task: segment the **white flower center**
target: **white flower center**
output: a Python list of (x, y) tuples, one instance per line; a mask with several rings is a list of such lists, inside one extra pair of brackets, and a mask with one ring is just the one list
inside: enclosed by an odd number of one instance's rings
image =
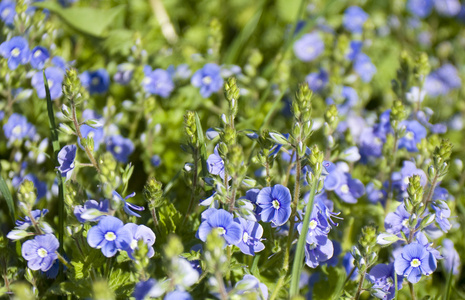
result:
[(220, 236), (223, 236), (226, 232), (225, 228), (221, 227), (218, 227), (217, 229)]
[(406, 133), (405, 137), (409, 140), (413, 140), (414, 138), (414, 133), (410, 131)]
[(131, 249), (133, 249), (133, 250), (137, 247), (138, 243), (138, 240), (134, 239), (133, 238), (130, 244)]
[(202, 82), (206, 85), (210, 84), (212, 82), (212, 78), (209, 76), (205, 76), (204, 78), (203, 76)]
[(116, 237), (115, 233), (110, 231), (111, 232), (107, 232), (104, 237), (106, 237), (104, 238), (108, 241), (113, 241), (117, 238)]
[(410, 264), (411, 266), (416, 268), (420, 266), (421, 265), (421, 261), (418, 259), (416, 258), (412, 260)]
[(309, 226), (309, 228), (313, 230), (314, 229), (316, 228), (318, 224), (316, 220), (311, 220)]
[(310, 46), (306, 48), (306, 52), (309, 54), (313, 54), (315, 52), (315, 48), (311, 46)]
[(143, 84), (147, 85), (151, 83), (151, 81), (152, 81), (150, 77), (145, 77), (143, 81)]
[(54, 83), (53, 80), (49, 79), (47, 81), (49, 88), (53, 88), (52, 87)]
[(342, 193), (346, 194), (349, 193), (349, 186), (347, 184), (343, 184), (345, 185), (342, 185), (340, 189)]
[(22, 132), (22, 127), (19, 125), (18, 125), (14, 127), (12, 131), (13, 135), (20, 135)]
[(278, 209), (280, 208), (280, 202), (277, 200), (273, 200), (272, 203), (273, 208)]
[(115, 146), (114, 150), (116, 154), (117, 153), (118, 154), (122, 152), (122, 148), (119, 146)]
[(380, 138), (376, 137), (374, 140), (375, 145), (382, 145), (382, 142)]
[(47, 257), (48, 253), (48, 251), (44, 248), (39, 248), (37, 251), (38, 256), (42, 258), (43, 258)]
[(407, 218), (408, 219), (404, 219), (401, 224), (405, 227), (408, 227), (408, 223), (409, 219)]
[(6, 18), (9, 14), (10, 13), (10, 9), (9, 8), (5, 8), (7, 9), (4, 9), (1, 15), (2, 18)]
[(11, 55), (14, 57), (18, 57), (19, 56), (21, 52), (19, 48), (13, 48), (11, 51)]
[(247, 243), (249, 238), (249, 234), (248, 233), (244, 231), (243, 236), (243, 242), (246, 243)]
[(36, 50), (33, 56), (35, 57), (33, 58), (38, 58), (42, 53), (43, 52), (39, 49), (37, 50)]
[(405, 176), (407, 177), (404, 177), (403, 182), (406, 186), (407, 185), (409, 184), (409, 177)]
[(91, 84), (95, 86), (100, 84), (100, 79), (98, 77), (94, 77), (96, 78), (93, 78)]

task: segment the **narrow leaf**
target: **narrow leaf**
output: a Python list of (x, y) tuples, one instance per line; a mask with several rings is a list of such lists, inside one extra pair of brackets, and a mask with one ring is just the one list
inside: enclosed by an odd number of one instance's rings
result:
[(1, 175), (1, 163), (0, 166), (0, 192), (5, 200), (7, 204), (13, 224), (15, 221), (15, 208), (13, 199), (8, 187), (4, 179)]

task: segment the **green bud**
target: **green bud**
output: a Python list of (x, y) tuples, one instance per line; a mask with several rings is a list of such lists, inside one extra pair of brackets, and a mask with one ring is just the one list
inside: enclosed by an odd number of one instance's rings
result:
[(177, 236), (173, 234), (172, 234), (168, 236), (168, 241), (164, 248), (164, 253), (167, 259), (171, 260), (172, 259), (178, 257), (183, 253), (184, 248), (180, 238)]
[(359, 240), (359, 244), (364, 248), (362, 249), (370, 249), (376, 245), (377, 241), (377, 235), (376, 228), (373, 226), (365, 226), (362, 230), (362, 234)]
[(191, 111), (187, 111), (184, 117), (184, 126), (185, 132), (188, 138), (191, 145), (196, 145), (197, 143), (197, 130), (196, 123), (195, 112)]
[(338, 113), (336, 105), (332, 104), (327, 109), (324, 116), (326, 123), (333, 129), (337, 127), (338, 119)]
[(162, 183), (158, 181), (153, 177), (150, 177), (147, 181), (146, 185), (144, 186), (143, 195), (145, 200), (149, 203), (149, 207), (157, 208), (161, 206), (164, 202), (163, 195)]
[(395, 101), (394, 101), (392, 106), (391, 108), (390, 117), (391, 121), (395, 121), (399, 122), (405, 119), (406, 115), (405, 107), (404, 106), (402, 102), (403, 101), (397, 100)]
[(101, 300), (111, 300), (116, 299), (113, 290), (111, 289), (110, 288), (106, 279), (101, 278), (93, 281), (92, 289), (93, 291), (93, 295), (92, 299)]
[(21, 184), (19, 189), (18, 198), (19, 201), (25, 204), (26, 207), (31, 208), (35, 205), (37, 197), (36, 194), (35, 186), (34, 186), (33, 182), (26, 179)]
[(88, 95), (87, 91), (81, 86), (81, 83), (76, 69), (71, 68), (66, 71), (66, 74), (62, 89), (63, 89), (63, 95), (67, 98), (70, 103), (78, 104), (84, 100)]
[(237, 85), (236, 78), (234, 77), (230, 77), (225, 84), (224, 89), (225, 96), (228, 101), (230, 105), (230, 114), (234, 116), (237, 114), (237, 107), (238, 107), (237, 103), (239, 96), (240, 91)]
[(230, 124), (226, 124), (223, 132), (220, 133), (220, 136), (223, 142), (228, 146), (235, 144), (236, 138), (236, 131)]

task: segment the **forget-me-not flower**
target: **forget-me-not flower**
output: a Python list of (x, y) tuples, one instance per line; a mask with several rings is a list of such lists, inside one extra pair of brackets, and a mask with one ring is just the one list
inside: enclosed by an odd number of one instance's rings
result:
[(242, 237), (242, 227), (237, 223), (233, 221), (233, 215), (230, 213), (222, 209), (217, 210), (212, 208), (211, 212), (201, 224), (197, 232), (197, 235), (199, 239), (205, 242), (209, 233), (214, 229), (218, 230), (218, 232), (225, 240), (228, 245), (236, 245), (241, 241)]
[(22, 246), (21, 252), (23, 257), (28, 261), (28, 268), (32, 270), (40, 270), (44, 272), (50, 269), (57, 258), (56, 252), (59, 246), (58, 240), (53, 234), (49, 233), (48, 234), (35, 236), (35, 238), (31, 240), (26, 241)]
[(128, 229), (124, 227), (123, 222), (117, 218), (112, 216), (106, 216), (99, 221), (98, 225), (94, 226), (90, 228), (87, 234), (87, 240), (91, 248), (101, 249), (104, 256), (108, 257), (112, 257), (116, 254), (117, 250), (125, 250), (131, 244), (132, 238), (131, 234)]
[(272, 187), (266, 187), (262, 189), (259, 193), (257, 197), (257, 205), (261, 208), (260, 216), (261, 220), (265, 222), (272, 222), (275, 226), (280, 226), (286, 223), (290, 217), (291, 211), (291, 195), (289, 189), (282, 185), (278, 184)]
[(426, 247), (418, 243), (413, 243), (407, 245), (403, 248), (401, 253), (396, 257), (394, 262), (395, 270), (397, 274), (407, 278), (410, 283), (417, 283), (421, 278), (423, 274), (427, 276), (433, 273), (437, 266), (436, 259), (432, 253), (428, 251)]

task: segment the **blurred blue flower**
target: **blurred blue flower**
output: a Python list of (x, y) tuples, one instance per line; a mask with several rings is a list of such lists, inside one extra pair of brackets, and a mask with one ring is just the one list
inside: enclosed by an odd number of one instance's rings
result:
[(176, 67), (175, 67), (172, 65), (170, 65), (167, 69), (168, 72), (173, 80), (180, 80), (187, 79), (191, 76), (191, 72), (190, 68), (188, 64), (181, 64)]
[(451, 211), (446, 202), (445, 201), (437, 200), (432, 203), (431, 206), (435, 212), (435, 220), (441, 229), (442, 231), (447, 232), (451, 229), (452, 226), (448, 219), (451, 215)]
[(363, 42), (361, 41), (351, 41), (349, 46), (349, 50), (346, 56), (346, 57), (349, 61), (353, 61), (361, 52), (363, 46)]
[(150, 160), (151, 164), (155, 167), (159, 167), (160, 166), (162, 161), (161, 160), (160, 156), (158, 155), (153, 155)]
[(420, 182), (422, 186), (426, 186), (427, 182), (427, 178), (425, 172), (421, 169), (416, 167), (415, 163), (411, 161), (404, 161), (400, 173), (396, 172), (392, 174), (393, 186), (401, 192), (406, 192), (409, 182), (409, 177), (414, 175), (418, 175), (421, 177)]
[(136, 284), (134, 291), (132, 296), (137, 300), (143, 300), (148, 298), (146, 297), (158, 297), (162, 296), (165, 292), (164, 290), (156, 280), (151, 278), (145, 281), (141, 281)]
[(233, 221), (233, 215), (230, 213), (222, 209), (217, 210), (215, 209), (211, 209), (211, 212), (201, 224), (198, 229), (197, 233), (197, 237), (201, 240), (205, 242), (209, 233), (214, 229), (218, 230), (219, 234), (224, 237), (225, 240), (228, 245), (236, 245), (241, 241), (242, 237), (242, 230), (241, 226), (237, 223)]
[[(17, 229), (24, 230), (25, 230), (31, 226), (33, 225), (31, 220), (29, 216), (26, 216), (22, 219), (20, 219), (16, 220), (15, 224)], [(48, 209), (42, 209), (44, 210), (37, 209), (39, 210), (33, 210), (31, 211), (31, 215), (37, 223), (43, 216), (44, 216), (48, 213)]]
[(404, 247), (401, 254), (396, 257), (394, 262), (395, 270), (397, 274), (407, 278), (410, 283), (417, 283), (421, 278), (423, 274), (427, 276), (433, 273), (437, 266), (436, 259), (431, 252), (427, 251), (427, 249), (418, 243), (412, 243)]
[(387, 196), (386, 190), (382, 189), (377, 189), (374, 184), (375, 183), (371, 182), (366, 185), (366, 191), (368, 200), (372, 203), (375, 204), (379, 202), (380, 202), (383, 206), (386, 200)]
[(15, 70), (19, 65), (23, 65), (28, 63), (30, 59), (31, 54), (30, 52), (28, 43), (26, 39), (20, 36), (16, 36), (7, 41), (3, 42), (0, 46), (0, 55), (7, 59), (8, 59), (8, 66), (10, 70)]
[(329, 81), (329, 76), (327, 72), (323, 69), (320, 69), (319, 72), (314, 72), (309, 74), (305, 79), (308, 84), (310, 89), (314, 92), (317, 93), (321, 91), (325, 88)]
[[(373, 284), (372, 289), (373, 290), (372, 295), (380, 299), (390, 300), (395, 297), (395, 275), (394, 264), (392, 263), (388, 265), (384, 264), (378, 264), (373, 267), (369, 272), (366, 278)], [(397, 290), (400, 290), (402, 287), (402, 283), (403, 279), (402, 276), (397, 275)]]
[(131, 155), (135, 148), (133, 142), (129, 139), (125, 138), (120, 135), (115, 135), (107, 138), (106, 142), (107, 150), (108, 151), (113, 154), (116, 160), (120, 162), (125, 163), (127, 162), (129, 156)]
[(410, 12), (418, 17), (423, 18), (424, 18), (430, 15), (432, 11), (433, 5), (433, 0), (409, 0), (407, 4), (407, 7)]
[(133, 254), (134, 250), (137, 248), (139, 239), (142, 239), (145, 244), (147, 245), (148, 251), (147, 255), (150, 259), (154, 254), (153, 244), (155, 243), (156, 237), (154, 233), (151, 229), (144, 225), (139, 225), (132, 223), (128, 223), (123, 226), (131, 233), (132, 240), (126, 249), (125, 249), (131, 259), (134, 259)]
[(174, 84), (170, 75), (166, 70), (160, 69), (155, 69), (153, 72), (150, 66), (145, 66), (144, 69), (145, 78), (143, 80), (142, 84), (146, 92), (151, 94), (158, 95), (164, 98), (169, 97), (174, 88)]
[(334, 250), (332, 241), (328, 238), (325, 243), (320, 245), (316, 244), (311, 245), (307, 243), (305, 247), (305, 251), (306, 263), (310, 268), (315, 268), (322, 262), (329, 260), (333, 256)]
[[(50, 96), (52, 100), (59, 98), (62, 94), (62, 83), (64, 79), (64, 72), (60, 68), (54, 67), (49, 67), (45, 69), (45, 76), (46, 76), (50, 92)], [(33, 76), (31, 80), (31, 84), (35, 89), (39, 98), (43, 100), (46, 96), (46, 93), (44, 84), (44, 80), (42, 71), (37, 71)]]
[(257, 205), (261, 208), (260, 216), (261, 220), (265, 222), (272, 222), (274, 225), (279, 226), (284, 225), (288, 220), (290, 216), (291, 212), (291, 195), (289, 189), (282, 185), (278, 184), (272, 187), (266, 187), (262, 189), (259, 193), (257, 197)]
[(214, 149), (214, 153), (209, 155), (207, 162), (208, 171), (209, 173), (214, 175), (218, 175), (223, 179), (224, 179), (225, 173), (225, 168), (223, 159), (220, 156), (218, 152), (218, 144)]
[(3, 131), (6, 138), (9, 139), (9, 143), (12, 143), (17, 140), (22, 140), (26, 138), (32, 139), (36, 132), (35, 126), (27, 121), (26, 117), (16, 113), (13, 113), (8, 119), (8, 120), (3, 126)]
[(193, 299), (191, 295), (188, 292), (184, 291), (176, 290), (168, 293), (167, 293), (163, 299), (166, 300), (191, 300)]
[(354, 258), (351, 252), (346, 252), (346, 253), (343, 257), (342, 261), (342, 265), (344, 268), (346, 272), (347, 276), (352, 272), (351, 276), (349, 279), (353, 281), (357, 278), (359, 271), (357, 267), (355, 267), (354, 262)]
[(442, 243), (443, 247), (442, 249), (442, 253), (444, 258), (444, 267), (447, 273), (452, 272), (453, 275), (458, 275), (460, 271), (460, 267), (461, 263), (460, 261), (460, 257), (457, 251), (454, 247), (454, 243), (449, 239), (444, 239)]
[(90, 228), (87, 234), (87, 240), (90, 247), (94, 248), (101, 249), (104, 256), (108, 257), (112, 257), (116, 254), (117, 250), (124, 250), (131, 244), (132, 238), (131, 234), (128, 229), (123, 227), (123, 222), (117, 218), (112, 216), (106, 216), (101, 219), (97, 225)]
[(399, 149), (405, 148), (410, 152), (418, 152), (417, 144), (421, 142), (422, 139), (426, 137), (428, 131), (416, 120), (407, 120), (401, 122), (399, 126), (405, 126), (406, 132), (404, 136), (400, 139), (398, 145)]
[(295, 42), (293, 47), (296, 57), (302, 61), (307, 62), (311, 61), (317, 58), (324, 50), (325, 45), (323, 41), (318, 32), (314, 32), (307, 34), (303, 35), (300, 39)]
[(143, 211), (145, 208), (141, 206), (140, 206), (127, 202), (127, 199), (134, 197), (136, 193), (134, 192), (130, 194), (124, 198), (117, 192), (113, 190), (112, 196), (113, 194), (113, 199), (116, 201), (122, 201), (123, 203), (123, 210), (129, 215), (137, 217), (142, 217), (137, 213), (133, 212), (131, 209), (139, 211)]
[(108, 73), (105, 69), (102, 68), (94, 71), (86, 71), (81, 74), (80, 78), (82, 85), (88, 90), (90, 94), (102, 94), (106, 92), (109, 88), (110, 80)]
[(386, 216), (385, 221), (385, 228), (387, 232), (392, 234), (399, 235), (401, 231), (402, 231), (407, 234), (409, 232), (408, 223), (410, 217), (410, 213), (407, 212), (403, 203), (402, 202), (397, 208), (395, 212), (391, 212)]
[(33, 240), (29, 240), (24, 243), (21, 250), (23, 258), (28, 261), (28, 268), (32, 270), (40, 270), (44, 272), (50, 269), (57, 258), (56, 252), (59, 246), (58, 240), (53, 234), (47, 233), (49, 234), (35, 236)]
[(364, 53), (360, 53), (356, 58), (354, 64), (354, 69), (355, 71), (360, 77), (364, 82), (370, 82), (373, 76), (376, 74), (377, 70), (376, 68), (369, 57), (365, 54)]
[(43, 69), (46, 61), (50, 56), (48, 50), (44, 47), (40, 46), (36, 46), (31, 52), (31, 56), (30, 63), (32, 67), (36, 69), (41, 70)]
[(122, 63), (124, 64), (119, 64), (117, 67), (117, 71), (112, 79), (116, 82), (122, 85), (128, 85), (130, 82), (132, 78), (134, 69), (134, 65), (130, 63)]
[(208, 98), (211, 94), (219, 91), (222, 87), (224, 82), (221, 76), (220, 72), (221, 70), (219, 66), (213, 63), (208, 63), (201, 69), (196, 71), (191, 78), (191, 84), (196, 87), (200, 87), (200, 93), (204, 98)]
[(263, 234), (263, 230), (262, 226), (258, 223), (250, 220), (246, 220), (240, 217), (233, 220), (242, 227), (242, 237), (239, 243), (236, 244), (244, 254), (253, 255), (257, 252), (262, 251), (265, 247), (263, 243), (261, 242), (261, 238)]
[(428, 95), (433, 96), (438, 96), (447, 94), (450, 90), (459, 88), (461, 85), (461, 80), (458, 75), (458, 71), (453, 65), (449, 64), (444, 64), (444, 65), (431, 73), (426, 77), (424, 87)]
[(12, 26), (14, 22), (14, 17), (16, 16), (15, 5), (15, 1), (11, 0), (2, 0), (0, 3), (0, 19), (8, 26)]
[(460, 1), (456, 0), (434, 0), (434, 5), (437, 12), (441, 15), (451, 17), (455, 16), (460, 13), (462, 7)]
[(353, 33), (362, 33), (364, 24), (368, 18), (368, 14), (361, 8), (357, 6), (350, 6), (345, 10), (343, 18), (343, 26), (349, 31)]
[[(99, 127), (95, 128), (90, 126), (86, 124), (82, 124), (80, 127), (81, 135), (82, 133), (83, 138), (88, 138), (92, 137), (94, 142), (94, 151), (98, 150), (100, 145), (104, 142), (104, 129), (103, 127)], [(84, 149), (81, 143), (81, 140), (78, 136), (78, 143), (81, 148)]]
[(70, 179), (72, 175), (75, 165), (74, 159), (75, 161), (77, 147), (73, 144), (74, 145), (68, 145), (63, 147), (59, 152), (57, 158), (59, 165), (58, 169), (63, 177), (66, 177), (66, 181)]
[[(74, 207), (74, 214), (78, 221), (82, 223), (84, 223), (88, 221), (100, 221), (104, 216), (105, 218), (105, 214), (109, 212), (109, 201), (105, 199), (99, 202), (95, 200), (87, 200), (84, 205), (78, 205)], [(102, 213), (97, 215), (93, 214), (87, 214), (85, 213), (92, 209), (93, 211), (94, 209), (99, 211)]]
[[(243, 278), (244, 279), (242, 279), (236, 283), (235, 288), (237, 292), (237, 295), (245, 295), (240, 298), (243, 299), (255, 299), (251, 297), (247, 297), (249, 293), (256, 293), (257, 295), (256, 299), (264, 299), (268, 299), (268, 289), (266, 285), (262, 283), (255, 277), (253, 275), (245, 274)], [(260, 292), (262, 296), (263, 294), (263, 298), (260, 296)]]

